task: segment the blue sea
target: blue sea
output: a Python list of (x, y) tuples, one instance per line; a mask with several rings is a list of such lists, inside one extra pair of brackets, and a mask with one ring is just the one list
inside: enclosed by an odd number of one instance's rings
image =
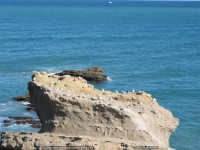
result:
[(170, 146), (175, 149), (180, 150), (196, 150), (200, 149), (200, 2), (125, 2), (115, 1), (111, 4), (106, 1), (97, 2), (93, 1), (89, 2), (77, 1), (72, 2), (60, 1), (0, 1), (0, 132), (7, 131), (20, 132), (18, 131), (35, 132), (39, 131), (27, 125), (14, 125), (6, 127), (3, 124), (3, 120), (10, 116), (30, 116), (37, 118), (35, 113), (27, 112), (25, 107), (22, 103), (16, 102), (12, 99), (13, 96), (22, 95), (27, 91), (27, 84), (31, 77), (32, 71), (58, 72), (67, 69), (85, 69), (91, 66), (101, 66), (109, 77), (110, 81), (100, 84), (95, 84), (96, 88), (114, 91), (117, 90), (143, 90), (152, 94), (162, 106), (172, 111), (175, 117), (180, 118), (180, 124), (176, 131), (170, 136)]

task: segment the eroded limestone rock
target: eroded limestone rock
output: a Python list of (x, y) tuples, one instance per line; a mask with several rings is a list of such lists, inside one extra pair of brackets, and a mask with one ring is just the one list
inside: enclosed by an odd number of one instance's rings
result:
[[(38, 72), (33, 75), (34, 80), (29, 82), (28, 87), (31, 99), (30, 100), (36, 111), (40, 119), (42, 126), (40, 133), (36, 133), (26, 134), (27, 138), (31, 140), (31, 144), (18, 139), (22, 139), (20, 133), (4, 133), (2, 137), (3, 141), (2, 145), (5, 147), (16, 147), (16, 145), (22, 145), (24, 150), (27, 146), (34, 145), (47, 146), (51, 145), (62, 146), (71, 143), (70, 145), (85, 144), (85, 142), (91, 146), (93, 146), (97, 149), (123, 149), (121, 145), (128, 145), (130, 149), (134, 149), (134, 146), (156, 146), (160, 149), (169, 149), (169, 135), (175, 130), (178, 125), (178, 119), (174, 118), (171, 112), (165, 109), (158, 104), (156, 100), (151, 97), (151, 95), (145, 92), (128, 92), (123, 94), (119, 93), (115, 93), (108, 91), (101, 91), (96, 89), (82, 78), (78, 77), (79, 78), (68, 76), (62, 76)], [(70, 137), (80, 137), (82, 142), (69, 142)], [(64, 135), (68, 140), (61, 140), (60, 135)], [(48, 137), (44, 144), (42, 144), (43, 139), (46, 135)], [(54, 141), (50, 140), (50, 136), (54, 138)], [(35, 141), (36, 136), (38, 140)], [(13, 144), (9, 145), (12, 141)]]

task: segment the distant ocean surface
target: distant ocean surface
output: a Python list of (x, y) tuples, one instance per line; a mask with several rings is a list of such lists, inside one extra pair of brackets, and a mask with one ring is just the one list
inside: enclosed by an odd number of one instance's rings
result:
[(180, 124), (176, 131), (171, 135), (170, 142), (170, 146), (178, 150), (196, 150), (200, 149), (200, 2), (114, 2), (110, 4), (107, 2), (65, 2), (61, 1), (57, 2), (49, 1), (51, 2), (11, 2), (1, 1), (0, 4), (0, 132), (5, 131), (24, 131), (37, 132), (39, 129), (34, 129), (27, 125), (16, 125), (5, 127), (2, 121), (10, 116), (27, 116), (38, 117), (33, 113), (27, 112), (25, 106), (21, 103), (15, 102), (12, 97), (18, 95), (23, 95), (27, 90), (27, 83), (31, 78), (32, 71), (37, 70), (37, 71), (56, 72), (66, 69), (85, 69), (91, 66), (100, 66), (104, 68), (106, 74), (112, 79), (106, 83), (100, 84), (95, 84), (96, 88), (114, 91), (117, 90), (143, 90), (152, 94), (162, 106), (173, 112), (174, 116), (180, 118)]

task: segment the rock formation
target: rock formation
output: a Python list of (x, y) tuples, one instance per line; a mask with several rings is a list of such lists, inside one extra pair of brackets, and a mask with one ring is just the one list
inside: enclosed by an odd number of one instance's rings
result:
[[(93, 82), (103, 82), (107, 80), (107, 77), (104, 73), (103, 69), (99, 67), (91, 67), (84, 71), (78, 70), (64, 70), (63, 72), (57, 73), (55, 74), (61, 76), (67, 75), (71, 75), (77, 77), (82, 77), (88, 81)], [(16, 96), (12, 98), (16, 100), (16, 101), (23, 102), (30, 102), (30, 97), (29, 92), (27, 92), (22, 96)], [(17, 120), (18, 124), (22, 124), (26, 123), (31, 124), (32, 127), (34, 127), (41, 128), (39, 127), (41, 126), (34, 122), (37, 122), (37, 120), (33, 121), (28, 121), (22, 116), (20, 121), (18, 121)], [(27, 104), (26, 107), (27, 111), (35, 111), (33, 105), (31, 104)], [(7, 126), (11, 125), (13, 124), (9, 123), (8, 124), (9, 120), (4, 120), (4, 125)], [(17, 122), (12, 120), (11, 119), (10, 122), (15, 123)], [(9, 116), (12, 117), (14, 116)], [(32, 120), (34, 120), (33, 118)]]
[(107, 81), (107, 77), (108, 76), (104, 75), (104, 72), (102, 68), (98, 67), (91, 67), (84, 71), (80, 70), (64, 70), (63, 72), (57, 73), (55, 74), (61, 76), (66, 75), (70, 75), (76, 77), (81, 77), (88, 81), (93, 82), (102, 82)]
[(28, 92), (26, 93), (24, 94), (26, 95), (20, 96), (16, 96), (12, 98), (15, 99), (17, 101), (29, 101), (30, 100), (30, 96)]
[(4, 126), (9, 126), (15, 124), (32, 124), (30, 125), (34, 128), (41, 128), (41, 125), (40, 120), (32, 118), (33, 117), (8, 117), (10, 118), (3, 121), (4, 122)]
[(19, 149), (36, 149), (43, 146), (92, 146), (97, 150), (133, 149), (137, 146), (154, 146), (160, 149), (169, 149), (169, 135), (175, 130), (178, 125), (178, 119), (174, 118), (171, 112), (161, 107), (151, 95), (144, 92), (128, 92), (123, 94), (97, 90), (93, 86), (89, 84), (82, 77), (73, 77), (69, 75), (60, 76), (52, 74), (42, 73), (36, 72), (33, 76), (33, 80), (29, 82), (28, 87), (30, 95), (30, 100), (38, 115), (42, 125), (40, 133), (14, 133), (6, 132), (2, 134), (2, 142), (1, 146), (4, 148)]

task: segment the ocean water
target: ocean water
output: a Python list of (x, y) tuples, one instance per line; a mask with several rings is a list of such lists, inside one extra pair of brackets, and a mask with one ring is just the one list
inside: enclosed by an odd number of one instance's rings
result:
[(99, 84), (95, 84), (96, 88), (114, 91), (117, 90), (143, 90), (152, 94), (162, 106), (172, 111), (175, 117), (180, 118), (180, 124), (176, 131), (170, 136), (170, 146), (178, 150), (196, 150), (200, 149), (200, 55), (200, 2), (120, 2), (114, 1), (111, 5), (106, 2), (66, 2), (62, 1), (38, 2), (29, 1), (19, 2), (11, 2), (1, 1), (0, 4), (0, 132), (5, 131), (12, 131), (17, 132), (22, 131), (33, 132), (37, 132), (39, 129), (34, 129), (29, 126), (17, 125), (6, 127), (2, 124), (3, 120), (10, 116), (29, 116), (38, 117), (33, 113), (27, 112), (23, 104), (15, 102), (11, 97), (24, 94), (27, 90), (27, 83), (30, 79), (33, 70), (41, 71), (56, 72), (66, 69), (85, 69), (91, 66), (100, 66), (104, 68), (105, 72), (111, 80), (105, 83)]

